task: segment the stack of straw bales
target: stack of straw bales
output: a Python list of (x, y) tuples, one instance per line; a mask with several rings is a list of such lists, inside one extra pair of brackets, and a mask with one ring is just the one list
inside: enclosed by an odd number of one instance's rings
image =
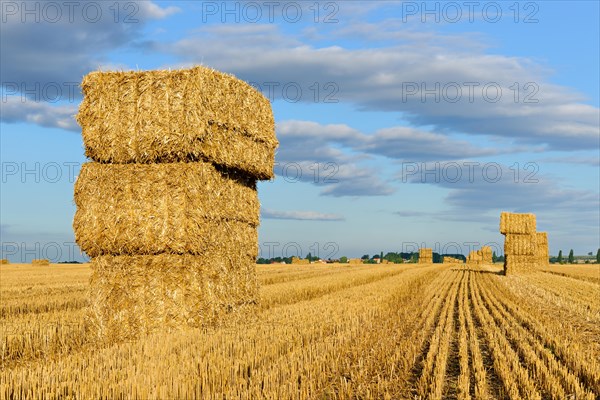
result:
[(348, 260), (348, 263), (351, 264), (362, 264), (363, 262), (363, 260), (358, 258), (352, 258)]
[(471, 251), (467, 257), (467, 264), (473, 264), (477, 265), (484, 264), (492, 264), (492, 258), (493, 253), (491, 247), (487, 246), (483, 246), (481, 249), (477, 250)]
[(83, 165), (75, 186), (76, 215), (73, 224), (77, 243), (92, 259), (91, 295), (88, 319), (93, 333), (103, 340), (129, 339), (159, 330), (218, 323), (226, 314), (257, 302), (258, 290), (255, 269), (259, 207), (256, 180), (273, 178), (274, 153), (278, 143), (274, 131), (274, 121), (269, 101), (251, 86), (231, 76), (203, 67), (197, 67), (185, 70), (136, 72), (92, 72), (84, 78), (82, 85), (84, 97), (77, 118), (81, 126), (86, 155), (94, 161)]
[[(522, 214), (502, 212), (500, 220), (500, 231), (505, 237), (504, 251), (505, 255), (504, 271), (506, 275), (517, 273), (522, 273), (534, 271), (537, 263), (538, 255), (536, 224), (536, 218), (534, 214)], [(545, 246), (547, 251), (547, 238)]]
[(49, 260), (47, 259), (32, 259), (32, 265), (37, 266), (49, 266), (50, 264)]
[(420, 249), (419, 250), (419, 259), (418, 263), (423, 264), (429, 264), (433, 263), (433, 252), (431, 248), (422, 248)]
[(0, 263), (1, 265), (5, 265), (9, 264), (9, 260), (7, 259), (1, 259)]
[(448, 256), (444, 256), (442, 259), (442, 263), (445, 264), (453, 264), (462, 263), (464, 262), (460, 259), (453, 257)]
[(291, 259), (292, 264), (310, 264), (310, 261), (307, 259), (303, 259), (293, 256)]

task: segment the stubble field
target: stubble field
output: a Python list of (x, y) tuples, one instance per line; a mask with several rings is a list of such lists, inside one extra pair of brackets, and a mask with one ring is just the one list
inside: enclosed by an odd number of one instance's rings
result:
[(91, 271), (88, 265), (52, 265), (48, 267), (9, 265), (0, 267), (0, 399), (40, 398), (112, 398), (327, 399), (332, 398), (383, 399), (447, 398), (452, 399), (594, 399), (600, 397), (600, 266), (555, 266), (529, 275), (504, 277), (499, 264), (479, 267), (460, 265), (312, 265), (257, 266), (261, 286), (261, 305), (221, 327), (167, 332), (131, 342), (98, 345), (89, 341), (83, 321), (85, 312), (87, 283)]

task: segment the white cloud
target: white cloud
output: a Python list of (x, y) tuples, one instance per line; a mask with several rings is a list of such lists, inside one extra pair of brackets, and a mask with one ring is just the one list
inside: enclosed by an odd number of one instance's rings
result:
[(3, 99), (2, 105), (1, 122), (6, 123), (26, 122), (49, 128), (58, 128), (75, 132), (79, 132), (80, 128), (76, 122), (74, 117), (77, 112), (77, 107), (73, 105), (62, 105), (54, 106), (49, 103), (26, 100), (14, 96)]

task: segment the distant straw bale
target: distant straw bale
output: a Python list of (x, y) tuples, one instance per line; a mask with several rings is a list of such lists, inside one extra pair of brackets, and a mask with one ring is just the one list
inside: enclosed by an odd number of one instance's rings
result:
[(445, 264), (453, 264), (462, 263), (464, 262), (460, 259), (454, 257), (448, 256), (444, 256), (442, 259), (442, 263)]
[(254, 180), (218, 171), (210, 163), (190, 163), (140, 164), (111, 164), (85, 163), (75, 185), (75, 202), (78, 207), (73, 224), (77, 243), (89, 256), (173, 253), (202, 254), (206, 249), (228, 243), (243, 246), (256, 246), (257, 240), (256, 226), (259, 222), (259, 202)]
[(7, 259), (0, 259), (0, 263), (1, 265), (5, 265), (9, 264), (9, 260)]
[(207, 160), (226, 167), (241, 170), (259, 179), (273, 178), (274, 155), (278, 142), (275, 136), (274, 118), (269, 100), (252, 86), (230, 75), (204, 67), (198, 66), (190, 69), (174, 70), (111, 72), (93, 72), (84, 77), (82, 84), (83, 99), (76, 119), (81, 126), (86, 155), (96, 161), (107, 163), (147, 163)]
[(363, 260), (359, 258), (352, 258), (348, 260), (348, 263), (351, 264), (362, 264), (363, 262)]
[(310, 261), (307, 259), (303, 259), (296, 257), (292, 257), (291, 260), (292, 264), (310, 264)]
[(504, 251), (505, 255), (504, 269), (505, 275), (525, 273), (528, 273), (536, 270), (540, 255), (538, 247), (538, 236), (542, 242), (545, 236), (539, 236), (536, 232), (536, 216), (533, 214), (519, 214), (502, 212), (500, 220), (500, 232), (505, 235)]
[(47, 259), (33, 259), (32, 261), (32, 265), (37, 266), (49, 266), (50, 264), (49, 260)]
[(422, 248), (420, 249), (419, 250), (419, 258), (418, 263), (422, 264), (429, 263), (433, 263), (433, 252), (431, 248)]
[(90, 281), (90, 306), (86, 316), (88, 326), (98, 338), (109, 342), (137, 338), (142, 335), (160, 330), (173, 330), (188, 326), (195, 327), (218, 324), (227, 319), (227, 315), (245, 305), (255, 304), (258, 300), (258, 287), (255, 270), (255, 259), (240, 251), (206, 253), (202, 256), (162, 254), (153, 256), (102, 256), (91, 259), (92, 275)]

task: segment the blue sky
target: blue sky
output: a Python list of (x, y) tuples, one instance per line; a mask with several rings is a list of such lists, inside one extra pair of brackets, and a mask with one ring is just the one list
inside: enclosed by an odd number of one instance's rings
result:
[(41, 257), (61, 260), (81, 257), (73, 244), (73, 179), (84, 160), (80, 129), (73, 119), (82, 98), (77, 87), (83, 76), (92, 70), (177, 68), (200, 64), (236, 75), (258, 87), (271, 98), (279, 142), (275, 180), (258, 184), (263, 213), (259, 240), (263, 257), (313, 253), (325, 257), (355, 256), (391, 251), (410, 251), (420, 246), (463, 253), (487, 243), (501, 251), (503, 238), (497, 231), (500, 211), (536, 212), (539, 231), (548, 231), (551, 255), (573, 248), (580, 255), (600, 247), (599, 7), (597, 1), (497, 2), (362, 2), (358, 1), (284, 2), (93, 2), (1, 2), (1, 134), (2, 183), (0, 211), (3, 256), (15, 262)]

